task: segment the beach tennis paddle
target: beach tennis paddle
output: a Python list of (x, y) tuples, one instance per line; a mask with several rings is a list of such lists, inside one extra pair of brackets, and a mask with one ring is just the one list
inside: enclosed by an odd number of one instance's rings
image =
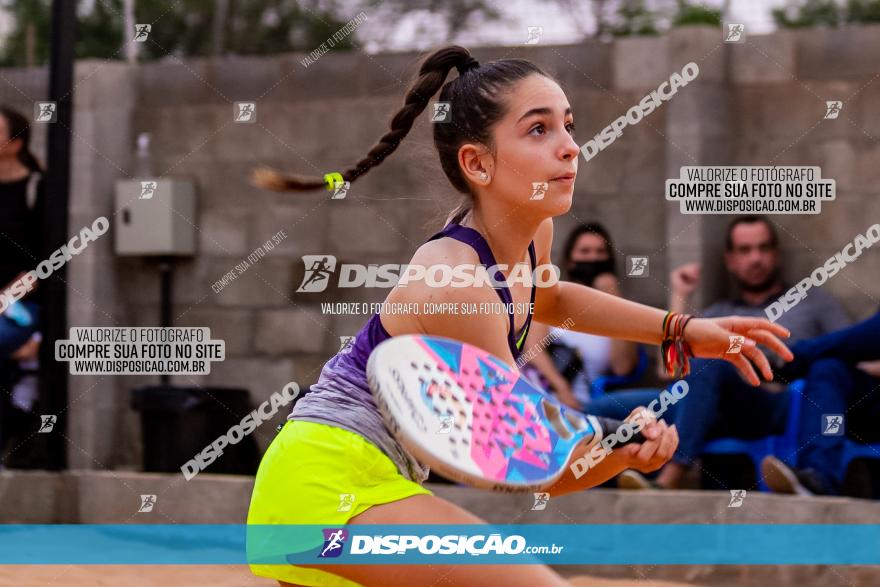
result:
[[(401, 444), (423, 463), (447, 478), (470, 485), (500, 491), (531, 491), (547, 486), (562, 476), (576, 447), (585, 440), (590, 448), (623, 424), (617, 420), (587, 415), (563, 405), (527, 380), (499, 358), (475, 346), (444, 337), (415, 335), (403, 335), (390, 338), (377, 346), (368, 358), (367, 373), (372, 393), (389, 429)], [(646, 440), (638, 433), (617, 445)]]

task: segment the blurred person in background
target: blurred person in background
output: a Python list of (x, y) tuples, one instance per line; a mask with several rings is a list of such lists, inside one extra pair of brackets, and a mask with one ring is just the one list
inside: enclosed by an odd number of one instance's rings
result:
[[(797, 452), (794, 459), (796, 466), (790, 467), (773, 455), (766, 456), (761, 465), (761, 471), (769, 488), (777, 493), (838, 495), (844, 493), (861, 497), (869, 497), (878, 493), (871, 483), (871, 474), (862, 463), (847, 483), (844, 450), (847, 442), (880, 443), (880, 433), (876, 424), (880, 416), (880, 310), (873, 316), (848, 328), (818, 337), (797, 342), (791, 349), (795, 357), (793, 361), (777, 368), (777, 375), (784, 380), (805, 379), (804, 395), (798, 420)], [(838, 417), (838, 429), (830, 430), (829, 419)]]
[[(14, 287), (27, 272), (34, 269), (39, 262), (39, 241), (42, 231), (43, 169), (30, 149), (31, 128), (27, 118), (9, 107), (0, 106), (0, 297), (0, 385), (11, 392), (0, 396), (0, 451), (8, 437), (13, 407), (26, 412), (31, 411), (37, 395), (36, 376), (24, 374), (35, 369), (39, 349), (40, 289), (36, 283), (23, 289)], [(25, 293), (17, 301), (13, 301), (21, 291)]]
[[(783, 433), (788, 418), (790, 397), (787, 387), (791, 381), (779, 378), (757, 387), (748, 384), (729, 363), (708, 359), (692, 360), (690, 375), (685, 378), (692, 393), (666, 413), (667, 421), (675, 422), (680, 434), (680, 444), (672, 460), (662, 468), (655, 481), (649, 481), (637, 472), (628, 471), (621, 476), (621, 486), (629, 488), (678, 488), (691, 468), (707, 440), (719, 437), (756, 438)], [(777, 234), (769, 221), (759, 216), (743, 216), (734, 219), (728, 226), (725, 243), (724, 263), (736, 287), (736, 295), (714, 302), (698, 315), (707, 318), (731, 315), (765, 317), (765, 309), (792, 287), (782, 279)], [(777, 322), (791, 331), (790, 345), (848, 327), (850, 320), (840, 304), (822, 288), (812, 288), (806, 297), (779, 317)], [(700, 282), (699, 264), (688, 264), (671, 271), (669, 308), (680, 313), (691, 305), (690, 301)], [(776, 360), (775, 367), (782, 366), (782, 361)], [(596, 406), (590, 406), (591, 413), (596, 413)], [(613, 395), (620, 401), (622, 392)], [(632, 401), (645, 400), (636, 396)]]
[[(540, 341), (554, 341), (551, 345), (539, 352), (527, 365), (538, 372), (540, 378), (536, 382), (552, 388), (560, 401), (576, 409), (583, 409), (583, 405), (590, 400), (590, 383), (603, 374), (628, 375), (635, 370), (638, 360), (638, 345), (632, 342), (593, 335), (546, 325), (535, 321), (529, 333), (525, 348), (541, 348)], [(577, 226), (568, 234), (563, 251), (564, 266), (569, 280), (620, 297), (620, 284), (616, 275), (612, 241), (607, 230), (600, 223), (586, 223)]]

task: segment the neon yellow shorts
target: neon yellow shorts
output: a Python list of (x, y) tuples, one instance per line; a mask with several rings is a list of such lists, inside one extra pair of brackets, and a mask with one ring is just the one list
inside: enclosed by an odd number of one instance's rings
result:
[[(299, 420), (288, 420), (273, 440), (262, 459), (256, 476), (247, 519), (247, 524), (326, 524), (330, 526), (342, 525), (371, 506), (395, 501), (419, 494), (433, 495), (431, 491), (401, 475), (396, 466), (378, 447), (360, 435), (339, 427)], [(251, 571), (256, 575), (305, 586), (358, 587), (357, 583), (321, 570), (288, 565), (251, 564)]]

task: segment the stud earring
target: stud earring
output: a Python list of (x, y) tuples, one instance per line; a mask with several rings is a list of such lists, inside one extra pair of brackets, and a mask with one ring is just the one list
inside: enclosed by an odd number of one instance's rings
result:
[(485, 181), (489, 179), (489, 178), (488, 174), (484, 171), (482, 171), (479, 176), (481, 181)]

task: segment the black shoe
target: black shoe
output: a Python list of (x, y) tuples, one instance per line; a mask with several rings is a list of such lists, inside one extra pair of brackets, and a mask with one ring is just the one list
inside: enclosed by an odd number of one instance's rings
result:
[(851, 462), (845, 475), (842, 493), (847, 496), (865, 499), (873, 499), (875, 491), (871, 469), (866, 460), (862, 459), (856, 459)]
[(789, 467), (779, 459), (771, 455), (764, 458), (761, 464), (761, 471), (765, 482), (771, 490), (778, 493), (802, 495), (833, 495), (837, 494), (823, 475), (813, 469), (793, 469)]

